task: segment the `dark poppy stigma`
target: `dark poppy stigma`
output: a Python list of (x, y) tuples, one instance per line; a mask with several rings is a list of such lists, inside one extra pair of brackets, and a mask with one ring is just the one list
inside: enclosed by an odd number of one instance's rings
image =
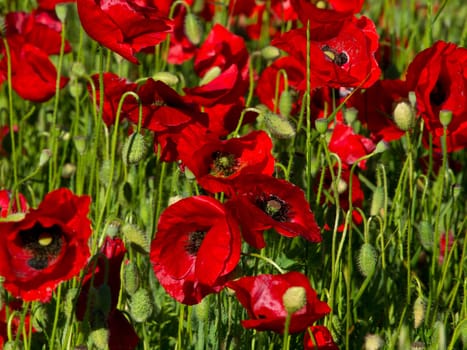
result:
[(205, 231), (195, 231), (189, 233), (187, 241), (185, 245), (185, 251), (189, 254), (193, 256), (196, 256), (199, 250), (206, 233)]
[(22, 247), (33, 255), (27, 262), (29, 266), (37, 270), (41, 270), (47, 268), (51, 262), (59, 255), (62, 247), (62, 238), (63, 234), (61, 229), (59, 226), (55, 225), (51, 227), (44, 227), (37, 222), (32, 229), (20, 231), (19, 236)]

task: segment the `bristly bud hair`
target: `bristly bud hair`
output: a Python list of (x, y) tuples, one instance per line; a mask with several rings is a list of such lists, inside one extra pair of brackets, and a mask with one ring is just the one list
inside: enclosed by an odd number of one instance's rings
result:
[(99, 350), (103, 350), (107, 349), (108, 345), (109, 335), (109, 330), (106, 328), (99, 328), (91, 331), (89, 335), (89, 339), (90, 345)]
[(436, 349), (441, 350), (445, 350), (446, 348), (446, 332), (444, 323), (440, 321), (436, 321), (433, 327), (434, 327), (433, 332), (432, 343)]
[(426, 304), (424, 300), (421, 296), (418, 296), (414, 303), (413, 309), (414, 327), (415, 329), (419, 328), (422, 324), (425, 318)]
[(393, 111), (393, 117), (396, 124), (398, 128), (404, 131), (408, 131), (408, 130), (412, 129), (415, 123), (415, 112), (411, 104), (404, 101), (400, 101), (395, 107)]
[(133, 319), (137, 322), (143, 322), (147, 320), (152, 314), (154, 309), (153, 302), (152, 298), (149, 292), (145, 288), (140, 288), (137, 292), (132, 295), (130, 303), (130, 313)]
[(137, 132), (131, 134), (129, 138), (125, 142), (122, 151), (123, 161), (125, 165), (135, 164), (142, 160), (146, 153), (147, 149), (146, 143), (144, 139), (144, 136)]
[(368, 334), (365, 336), (364, 349), (367, 350), (381, 350), (384, 345), (384, 341), (381, 337), (381, 336), (374, 334)]
[(371, 276), (374, 272), (376, 268), (376, 265), (378, 257), (376, 249), (369, 243), (364, 243), (361, 247), (358, 254), (357, 263), (361, 274), (365, 277)]
[(121, 231), (126, 240), (130, 243), (136, 248), (144, 252), (149, 252), (150, 246), (149, 238), (145, 231), (144, 231), (135, 225), (127, 223), (121, 227)]
[(306, 291), (304, 287), (298, 286), (289, 287), (283, 295), (283, 304), (285, 309), (289, 314), (293, 314), (303, 308), (306, 304), (307, 299), (306, 298)]
[(129, 261), (123, 264), (123, 286), (125, 290), (129, 295), (133, 295), (138, 290), (139, 286), (140, 277), (139, 276), (139, 272), (137, 267), (136, 264), (131, 261)]
[(288, 139), (294, 137), (296, 133), (295, 127), (291, 123), (287, 118), (281, 116), (275, 113), (270, 112), (266, 112), (264, 115), (264, 119), (265, 125), (268, 131), (274, 136), (278, 138)]

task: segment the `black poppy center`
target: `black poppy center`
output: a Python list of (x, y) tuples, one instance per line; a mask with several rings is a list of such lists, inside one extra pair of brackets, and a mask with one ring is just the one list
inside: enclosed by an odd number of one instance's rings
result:
[(437, 106), (441, 106), (445, 101), (447, 97), (447, 94), (440, 80), (438, 80), (430, 94), (430, 102), (435, 105)]
[(344, 52), (339, 52), (328, 45), (324, 45), (321, 49), (326, 57), (331, 61), (335, 63), (336, 65), (341, 66), (347, 63), (349, 59), (347, 54)]
[(51, 262), (59, 255), (63, 244), (62, 238), (63, 234), (61, 228), (55, 224), (51, 227), (44, 227), (37, 222), (34, 227), (30, 229), (21, 231), (19, 232), (19, 236), (22, 247), (34, 256), (27, 261), (29, 266), (37, 270), (41, 270), (47, 268)]
[(262, 211), (275, 220), (281, 222), (285, 222), (289, 221), (289, 214), (290, 206), (283, 200), (277, 196), (272, 194), (268, 195), (264, 194), (259, 196), (256, 201), (257, 205)]
[(187, 241), (185, 247), (185, 251), (189, 254), (193, 256), (196, 256), (199, 250), (206, 233), (205, 231), (195, 231), (189, 233)]
[(213, 161), (211, 167), (211, 175), (218, 177), (227, 177), (233, 174), (237, 169), (237, 165), (238, 163), (235, 155), (230, 153), (217, 151), (212, 154)]

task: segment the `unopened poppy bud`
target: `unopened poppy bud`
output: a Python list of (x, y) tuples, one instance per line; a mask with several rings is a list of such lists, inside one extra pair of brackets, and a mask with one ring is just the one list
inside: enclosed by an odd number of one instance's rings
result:
[(347, 108), (344, 113), (344, 118), (347, 124), (350, 125), (357, 119), (358, 111), (357, 109), (352, 107), (353, 108)]
[(264, 120), (266, 127), (271, 133), (274, 136), (280, 138), (291, 138), (295, 136), (296, 132), (295, 128), (292, 125), (286, 118), (284, 118), (277, 114), (270, 112), (264, 113)]
[(50, 149), (45, 149), (43, 150), (42, 151), (39, 160), (39, 167), (42, 167), (48, 162), (52, 155), (52, 153)]
[(147, 320), (152, 314), (153, 310), (153, 302), (151, 296), (147, 290), (141, 287), (137, 292), (132, 295), (130, 303), (130, 313), (133, 319), (137, 322), (143, 322)]
[(20, 340), (16, 341), (14, 340), (10, 340), (12, 341), (8, 341), (3, 344), (3, 350), (24, 350), (24, 345), (22, 341)]
[(202, 301), (195, 306), (195, 310), (196, 316), (199, 320), (203, 322), (207, 322), (209, 318), (209, 302), (207, 298), (203, 298)]
[(389, 146), (387, 142), (383, 140), (380, 140), (376, 145), (374, 153), (382, 153), (389, 149)]
[(67, 5), (63, 4), (59, 4), (55, 6), (55, 11), (57, 16), (62, 23), (65, 22), (67, 15)]
[(306, 304), (307, 299), (306, 298), (306, 289), (301, 286), (293, 286), (288, 288), (283, 295), (283, 302), (285, 309), (289, 314), (293, 314), (303, 308)]
[(77, 82), (73, 82), (75, 83), (69, 84), (69, 91), (70, 95), (74, 98), (79, 98), (82, 94), (84, 89), (82, 84)]
[(199, 83), (199, 86), (202, 86), (207, 84), (216, 78), (221, 74), (221, 68), (217, 66), (214, 66), (208, 70)]
[(190, 12), (186, 15), (184, 23), (184, 28), (185, 34), (188, 40), (194, 45), (198, 45), (201, 41), (203, 34), (203, 29), (200, 23), (198, 18), (194, 13)]
[(106, 328), (100, 328), (98, 329), (92, 330), (89, 335), (89, 341), (92, 345), (93, 346), (99, 350), (103, 350), (107, 349), (108, 345), (109, 335), (109, 330)]
[(180, 81), (179, 77), (176, 75), (169, 72), (157, 72), (152, 76), (153, 80), (157, 81), (161, 81), (166, 84), (173, 87), (174, 86), (176, 86)]
[(431, 224), (427, 221), (424, 220), (419, 223), (418, 230), (419, 234), (420, 242), (425, 249), (429, 251), (432, 249), (434, 241), (434, 237), (433, 228)]
[(417, 342), (413, 342), (410, 346), (410, 349), (413, 350), (424, 350), (426, 347), (424, 343), (420, 341), (415, 341)]
[(382, 186), (377, 186), (379, 187), (376, 187), (374, 191), (373, 191), (371, 204), (370, 215), (373, 216), (379, 215), (383, 216), (381, 212), (382, 209), (384, 205), (385, 196), (384, 189)]
[(77, 166), (71, 163), (67, 163), (63, 165), (62, 172), (61, 176), (67, 179), (72, 177), (76, 172)]
[(404, 131), (408, 131), (413, 127), (415, 120), (415, 115), (413, 107), (407, 102), (404, 101), (397, 103), (393, 111), (393, 117), (396, 124), (398, 128)]
[(425, 316), (426, 305), (425, 302), (422, 297), (418, 296), (414, 303), (413, 309), (414, 327), (416, 329), (420, 327), (424, 320)]
[(74, 144), (77, 151), (79, 155), (83, 155), (85, 152), (87, 147), (86, 142), (86, 138), (83, 136), (75, 136), (73, 139)]
[(327, 132), (328, 128), (328, 120), (325, 118), (319, 118), (315, 120), (315, 127), (317, 131), (321, 134), (325, 134)]
[(104, 160), (101, 165), (101, 167), (99, 173), (99, 180), (105, 185), (110, 185), (109, 180), (110, 180), (111, 168), (111, 164), (110, 160)]
[(86, 70), (84, 65), (80, 62), (74, 62), (71, 67), (70, 76), (72, 78), (80, 78), (85, 76), (86, 74)]
[(375, 248), (369, 243), (364, 243), (361, 247), (359, 251), (357, 261), (360, 272), (365, 277), (371, 276), (374, 272), (376, 267), (377, 259), (377, 253)]
[(121, 231), (126, 239), (132, 244), (139, 248), (145, 252), (149, 252), (149, 246), (150, 244), (149, 239), (145, 231), (134, 225), (129, 223), (127, 223), (122, 226)]
[(325, 1), (320, 1), (316, 2), (315, 6), (319, 9), (326, 9), (327, 7), (327, 5)]
[(292, 98), (291, 94), (289, 90), (285, 90), (281, 93), (279, 101), (279, 110), (281, 115), (285, 117), (289, 117), (292, 110)]
[(279, 57), (280, 55), (280, 51), (277, 47), (271, 46), (267, 46), (261, 49), (261, 54), (264, 59), (269, 60), (273, 60)]
[(124, 263), (123, 272), (123, 286), (127, 293), (130, 295), (134, 294), (138, 289), (139, 287), (139, 273), (136, 264), (131, 261), (128, 261), (125, 265)]
[(446, 110), (441, 110), (439, 113), (439, 117), (440, 121), (443, 126), (443, 127), (447, 128), (451, 122), (453, 116), (452, 111)]
[(146, 153), (147, 149), (146, 143), (144, 139), (144, 136), (136, 132), (132, 134), (126, 141), (123, 147), (122, 151), (123, 161), (125, 165), (131, 164), (135, 164), (139, 162), (143, 158)]
[(338, 194), (342, 194), (346, 192), (348, 188), (348, 183), (344, 180), (341, 178), (340, 177), (338, 181), (337, 188)]
[(119, 232), (121, 224), (121, 221), (117, 219), (111, 219), (108, 223), (106, 227), (105, 234), (110, 237), (112, 238), (116, 236)]
[(379, 335), (373, 334), (368, 334), (365, 336), (364, 349), (367, 350), (377, 350), (381, 349), (384, 345), (384, 341)]

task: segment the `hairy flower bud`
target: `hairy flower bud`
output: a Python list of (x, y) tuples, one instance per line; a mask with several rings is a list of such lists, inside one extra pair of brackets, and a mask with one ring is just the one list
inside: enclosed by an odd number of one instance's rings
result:
[(406, 131), (410, 130), (413, 126), (415, 121), (415, 113), (410, 103), (403, 101), (398, 103), (395, 107), (393, 111), (393, 117), (395, 122), (399, 129)]
[(138, 269), (136, 265), (136, 264), (131, 261), (129, 261), (123, 265), (123, 285), (127, 293), (130, 295), (134, 294), (138, 289), (139, 287), (139, 281), (140, 279)]
[(124, 144), (122, 151), (123, 161), (126, 165), (131, 164), (135, 164), (139, 162), (144, 156), (147, 150), (146, 143), (144, 139), (144, 136), (139, 133), (135, 132), (128, 138)]
[(153, 311), (153, 302), (151, 296), (147, 290), (141, 287), (136, 293), (132, 295), (130, 303), (130, 313), (133, 319), (137, 322), (143, 322), (147, 320), (151, 315)]
[(271, 133), (274, 136), (280, 138), (290, 138), (296, 135), (296, 131), (292, 124), (286, 119), (277, 114), (270, 112), (266, 112), (264, 115), (264, 119), (266, 127)]
[(357, 261), (359, 269), (362, 275), (366, 277), (371, 276), (374, 272), (376, 267), (377, 259), (377, 253), (375, 248), (369, 243), (364, 243), (361, 247), (358, 254), (358, 261)]
[(129, 223), (125, 223), (121, 228), (121, 231), (127, 241), (139, 248), (145, 252), (149, 252), (149, 248), (150, 244), (148, 236), (145, 231), (134, 225)]

